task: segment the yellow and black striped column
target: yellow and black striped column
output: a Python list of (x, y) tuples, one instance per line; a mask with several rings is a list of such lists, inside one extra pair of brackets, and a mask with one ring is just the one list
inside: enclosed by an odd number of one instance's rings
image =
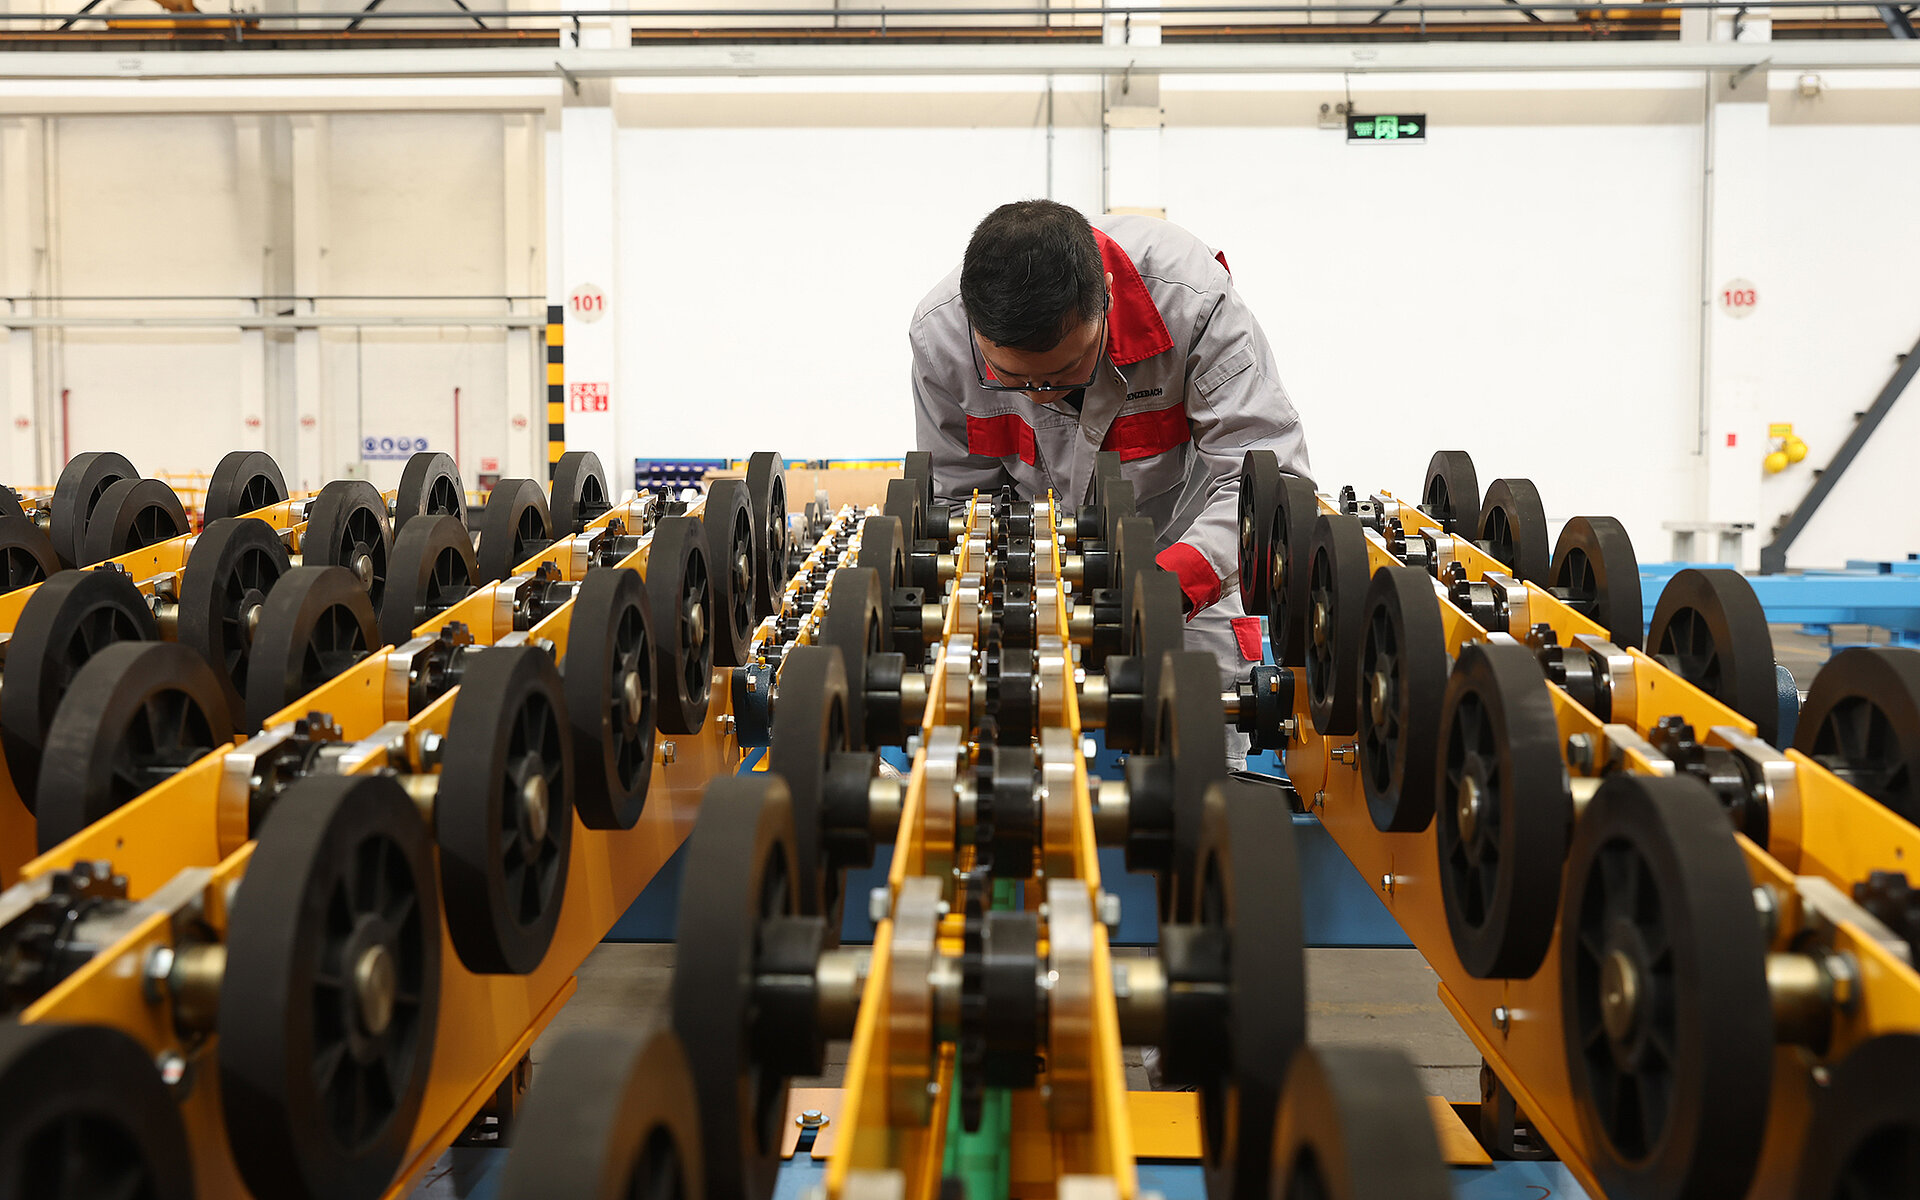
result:
[(564, 305), (548, 306), (547, 347), (547, 382), (548, 476), (551, 483), (559, 460), (565, 451), (564, 417), (566, 405), (564, 370)]

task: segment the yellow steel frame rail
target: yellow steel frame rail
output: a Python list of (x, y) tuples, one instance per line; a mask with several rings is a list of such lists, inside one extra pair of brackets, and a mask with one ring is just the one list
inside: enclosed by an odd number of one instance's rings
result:
[[(901, 1112), (897, 1056), (912, 1052), (899, 1046), (889, 991), (894, 968), (894, 920), (879, 922), (852, 1043), (835, 1151), (828, 1164), (827, 1183), (831, 1196), (844, 1196), (853, 1172), (886, 1169), (903, 1173), (907, 1200), (931, 1200), (939, 1194), (954, 1067), (952, 1047), (941, 1052), (929, 1121)], [(1137, 1190), (1129, 1106), (1121, 1058), (1118, 1011), (1110, 985), (1111, 959), (1105, 927), (1096, 921), (1093, 928), (1092, 986), (1091, 1121), (1084, 1130), (1052, 1129), (1041, 1086), (1014, 1093), (1012, 1106), (1011, 1189), (1014, 1195), (1051, 1194), (1055, 1182), (1066, 1175), (1096, 1175), (1111, 1180), (1123, 1200), (1131, 1200)], [(958, 592), (949, 598), (941, 643), (933, 649), (927, 707), (903, 805), (887, 887), (896, 906), (910, 877), (933, 875), (950, 895), (955, 887), (947, 866), (956, 862), (955, 830), (932, 818), (927, 805), (927, 743), (936, 728), (954, 725), (971, 734), (965, 684), (950, 690), (946, 649), (962, 631)], [(1083, 882), (1091, 903), (1100, 895), (1100, 878), (1076, 695), (1066, 687), (1062, 722), (1075, 748), (1070, 829), (1042, 838), (1046, 874)], [(1036, 564), (1041, 584), (1063, 578), (1050, 507), (1036, 518), (1035, 547), (1052, 547)], [(970, 544), (989, 518), (989, 503), (976, 495), (968, 506), (966, 533), (956, 541), (955, 579), (969, 574)], [(943, 951), (958, 954), (963, 927), (957, 902), (939, 929)], [(1064, 588), (1057, 588), (1051, 627), (1064, 635), (1067, 625)], [(1026, 907), (1038, 908), (1042, 893), (1039, 876), (1026, 890)]]
[[(443, 923), (438, 1023), (430, 1077), (403, 1166), (385, 1195), (400, 1200), (473, 1118), (574, 991), (574, 971), (686, 838), (708, 779), (735, 770), (742, 759), (731, 716), (727, 670), (716, 670), (707, 721), (701, 733), (658, 743), (646, 807), (632, 830), (598, 831), (574, 824), (566, 890), (554, 939), (540, 967), (526, 976), (473, 974), (462, 965)], [(84, 859), (109, 859), (137, 900), (204, 870), (203, 920), (223, 941), (231, 892), (244, 875), (254, 844), (245, 837), (245, 815), (221, 810), (219, 779), (229, 747), (224, 746), (23, 868), (28, 879)], [(171, 1000), (147, 995), (142, 968), (154, 947), (173, 945), (175, 934), (167, 914), (156, 914), (25, 1010), (20, 1020), (107, 1024), (131, 1034), (152, 1052), (177, 1051), (197, 1063), (197, 1080), (182, 1102), (200, 1196), (225, 1199), (249, 1195), (233, 1163), (221, 1114), (215, 1037), (186, 1046), (174, 1028)], [(330, 714), (348, 742), (365, 743), (350, 771), (419, 770), (421, 741), (430, 733), (444, 736), (458, 691), (451, 691), (414, 716), (387, 707), (383, 685), (392, 648), (386, 648), (273, 716), (268, 727), (318, 711)], [(492, 620), (494, 584), (418, 627), (418, 633), (435, 632), (451, 620), (465, 620), (480, 644), (492, 643), (511, 631)], [(571, 601), (528, 632), (565, 650)], [(572, 541), (564, 539), (516, 569), (519, 575), (546, 561), (573, 578)], [(651, 536), (617, 565), (645, 573)], [(600, 516), (593, 527), (637, 515), (628, 504)], [(755, 642), (763, 646), (773, 626), (764, 622)]]
[[(1538, 970), (1529, 979), (1475, 979), (1454, 952), (1440, 889), (1435, 824), (1418, 833), (1382, 833), (1369, 816), (1351, 737), (1324, 738), (1314, 730), (1301, 688), (1296, 704), (1296, 735), (1285, 755), (1287, 773), (1302, 797), (1440, 977), (1439, 996), (1571, 1172), (1591, 1194), (1601, 1194), (1575, 1107), (1561, 1025), (1559, 931)], [(1847, 894), (1874, 869), (1904, 870), (1920, 849), (1920, 831), (1798, 752), (1788, 751), (1797, 779), (1798, 811), (1777, 804), (1770, 822), (1777, 857), (1736, 834), (1754, 884), (1773, 884), (1781, 904), (1771, 949), (1785, 952), (1810, 922), (1796, 872), (1824, 880)], [(1832, 931), (1832, 948), (1853, 955), (1860, 968), (1857, 1003), (1834, 1010), (1831, 1045), (1821, 1057), (1795, 1046), (1777, 1046), (1765, 1144), (1749, 1200), (1787, 1200), (1797, 1173), (1812, 1091), (1808, 1074), (1817, 1063), (1835, 1062), (1868, 1037), (1892, 1031), (1920, 1032), (1920, 974), (1860, 928), (1842, 919)], [(1636, 692), (1633, 729), (1644, 736), (1665, 715), (1687, 720), (1708, 744), (1727, 744), (1724, 729), (1752, 736), (1754, 723), (1690, 685), (1644, 653), (1632, 651)], [(1564, 645), (1577, 633), (1606, 637), (1606, 632), (1539, 586), (1528, 583), (1527, 621), (1552, 625)], [(1609, 761), (1607, 726), (1556, 686), (1549, 688), (1562, 740), (1581, 732), (1594, 740), (1596, 765)], [(1490, 634), (1438, 593), (1450, 653)], [(1454, 540), (1454, 556), (1474, 581), (1506, 568), (1462, 539)], [(1672, 763), (1651, 761), (1629, 743), (1621, 756), (1626, 769), (1641, 773), (1672, 773)], [(1397, 513), (1409, 534), (1439, 524), (1404, 502)], [(1368, 531), (1370, 571), (1396, 561), (1378, 536)], [(1526, 628), (1496, 631), (1524, 640)], [(1339, 511), (1324, 495), (1322, 511)]]

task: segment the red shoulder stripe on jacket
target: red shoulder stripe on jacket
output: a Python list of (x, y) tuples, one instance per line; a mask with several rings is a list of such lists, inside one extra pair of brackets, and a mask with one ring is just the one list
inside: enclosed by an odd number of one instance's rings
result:
[(1184, 406), (1177, 405), (1166, 408), (1123, 415), (1113, 421), (1100, 449), (1119, 452), (1123, 462), (1159, 454), (1191, 440), (1191, 433)]
[(966, 416), (968, 454), (989, 457), (1005, 457), (1017, 454), (1023, 463), (1033, 466), (1037, 460), (1037, 449), (1034, 431), (1030, 425), (1016, 414), (1008, 413), (989, 417)]

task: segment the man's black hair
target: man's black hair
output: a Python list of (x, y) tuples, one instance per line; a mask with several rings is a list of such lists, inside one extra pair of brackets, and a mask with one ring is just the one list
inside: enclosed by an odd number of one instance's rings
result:
[(1105, 269), (1094, 234), (1086, 218), (1074, 208), (1051, 200), (1033, 199), (1001, 205), (980, 222), (972, 234), (962, 265), (961, 298), (972, 327), (994, 344), (1037, 354), (1053, 349), (1071, 329), (1103, 314), (1106, 304)]

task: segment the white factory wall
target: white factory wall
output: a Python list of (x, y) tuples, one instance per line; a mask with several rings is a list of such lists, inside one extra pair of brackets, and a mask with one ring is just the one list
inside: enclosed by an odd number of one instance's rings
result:
[[(1341, 81), (1164, 79), (1163, 191), (1168, 215), (1228, 252), (1238, 283), (1265, 324), (1306, 424), (1319, 482), (1414, 490), (1434, 448), (1470, 449), (1485, 483), (1503, 474), (1534, 477), (1555, 525), (1578, 513), (1610, 513), (1625, 520), (1645, 561), (1674, 553), (1664, 522), (1699, 515), (1704, 98), (1697, 75), (1366, 80), (1359, 110), (1428, 112), (1432, 134), (1426, 146), (1353, 146), (1316, 124), (1319, 103), (1343, 99)], [(896, 455), (912, 442), (903, 329), (914, 302), (957, 260), (971, 224), (997, 202), (1047, 193), (1041, 83), (739, 81), (623, 84), (619, 146), (620, 277), (638, 281), (620, 312), (623, 354), (639, 349), (647, 367), (626, 389), (619, 456), (718, 456), (771, 445), (791, 455)], [(1769, 148), (1770, 276), (1757, 282), (1773, 352), (1762, 368), (1761, 421), (1790, 421), (1812, 447), (1807, 461), (1763, 482), (1749, 556), (1801, 495), (1920, 330), (1920, 247), (1896, 229), (1920, 198), (1920, 87), (1883, 78), (1807, 100), (1776, 81)], [(1794, 566), (1920, 551), (1920, 515), (1894, 504), (1920, 424), (1920, 395), (1907, 398), (1792, 552)], [(1092, 210), (1100, 201), (1096, 95), (1056, 94), (1053, 196)], [(1742, 425), (1743, 468), (1761, 474), (1764, 427)], [(664, 283), (709, 279), (704, 295)]]
[[(1322, 481), (1412, 490), (1433, 448), (1471, 449), (1486, 480), (1508, 473), (1535, 477), (1553, 518), (1610, 511), (1626, 519), (1646, 560), (1669, 556), (1663, 521), (1695, 514), (1701, 497), (1699, 315), (1703, 137), (1697, 76), (1530, 76), (1353, 81), (1360, 109), (1428, 112), (1427, 146), (1353, 146), (1315, 122), (1319, 104), (1344, 98), (1341, 79), (1165, 79), (1162, 195), (1169, 215), (1224, 249), (1275, 343)], [(593, 279), (551, 278), (556, 298), (580, 281), (608, 289), (620, 366), (610, 468), (623, 477), (634, 457), (720, 457), (767, 445), (797, 456), (895, 455), (911, 445), (904, 327), (917, 298), (956, 262), (972, 223), (998, 201), (1048, 193), (1092, 212), (1101, 204), (1099, 93), (1063, 80), (1052, 102), (1043, 79), (779, 80), (623, 81), (614, 96), (615, 134), (603, 168), (619, 237), (587, 248)], [(50, 275), (31, 282), (64, 295), (250, 295), (291, 267), (266, 260), (289, 238), (307, 253), (301, 292), (416, 296), (537, 291), (566, 223), (547, 224), (542, 201), (595, 176), (558, 156), (561, 109), (532, 114), (371, 112), (320, 117), (319, 192), (299, 202), (300, 236), (259, 229), (259, 193), (298, 189), (296, 179), (251, 180), (232, 116), (66, 117), (45, 121)], [(315, 349), (302, 359), (293, 336), (122, 329), (40, 335), (39, 386), (67, 391), (73, 445), (123, 444), (146, 471), (207, 469), (225, 448), (258, 443), (281, 452), (292, 476), (398, 472), (358, 458), (364, 435), (420, 437), (452, 449), (454, 389), (460, 389), (462, 465), (537, 473), (545, 397), (530, 334), (450, 326), (302, 334)], [(1763, 419), (1790, 421), (1812, 447), (1808, 461), (1759, 484), (1761, 530), (1792, 506), (1920, 330), (1920, 245), (1901, 231), (1920, 201), (1920, 81), (1836, 73), (1813, 100), (1775, 80), (1765, 176), (1769, 235), (1755, 323), (1768, 331)], [(1906, 398), (1793, 551), (1796, 566), (1920, 550), (1920, 516), (1895, 503), (1920, 426), (1920, 396)], [(0, 235), (33, 225), (21, 218), (19, 137), (0, 138)], [(14, 479), (37, 439), (57, 456), (57, 430), (14, 435)], [(22, 291), (30, 255), (0, 254), (8, 291)], [(18, 334), (0, 388), (25, 390)], [(514, 145), (545, 125), (546, 153)], [(33, 405), (0, 395), (16, 419)]]
[(323, 298), (266, 301), (268, 313), (366, 316), (369, 324), (302, 332), (84, 326), (35, 332), (34, 369), (0, 371), (0, 386), (40, 391), (42, 430), (20, 425), (36, 405), (11, 397), (10, 481), (49, 484), (68, 454), (94, 448), (121, 449), (144, 474), (208, 472), (228, 449), (257, 446), (275, 452), (295, 487), (357, 473), (392, 487), (402, 463), (363, 457), (364, 437), (418, 440), (459, 454), (471, 484), (485, 458), (541, 475), (533, 408), (542, 331), (444, 324), (391, 327), (388, 315), (423, 319), (504, 313), (510, 293), (524, 312), (545, 312), (539, 171), (510, 182), (506, 130), (539, 118), (483, 113), (353, 113), (291, 118), (308, 144), (299, 147), (289, 119), (218, 115), (70, 116), (37, 122), (37, 144), (16, 137), (0, 145), (38, 152), (0, 155), (0, 209), (33, 207), (27, 187), (7, 188), (9, 172), (45, 191), (44, 221), (0, 210), (0, 233), (35, 240), (0, 291), (67, 298), (39, 313), (84, 318), (133, 313), (151, 316), (256, 314), (255, 296)]

